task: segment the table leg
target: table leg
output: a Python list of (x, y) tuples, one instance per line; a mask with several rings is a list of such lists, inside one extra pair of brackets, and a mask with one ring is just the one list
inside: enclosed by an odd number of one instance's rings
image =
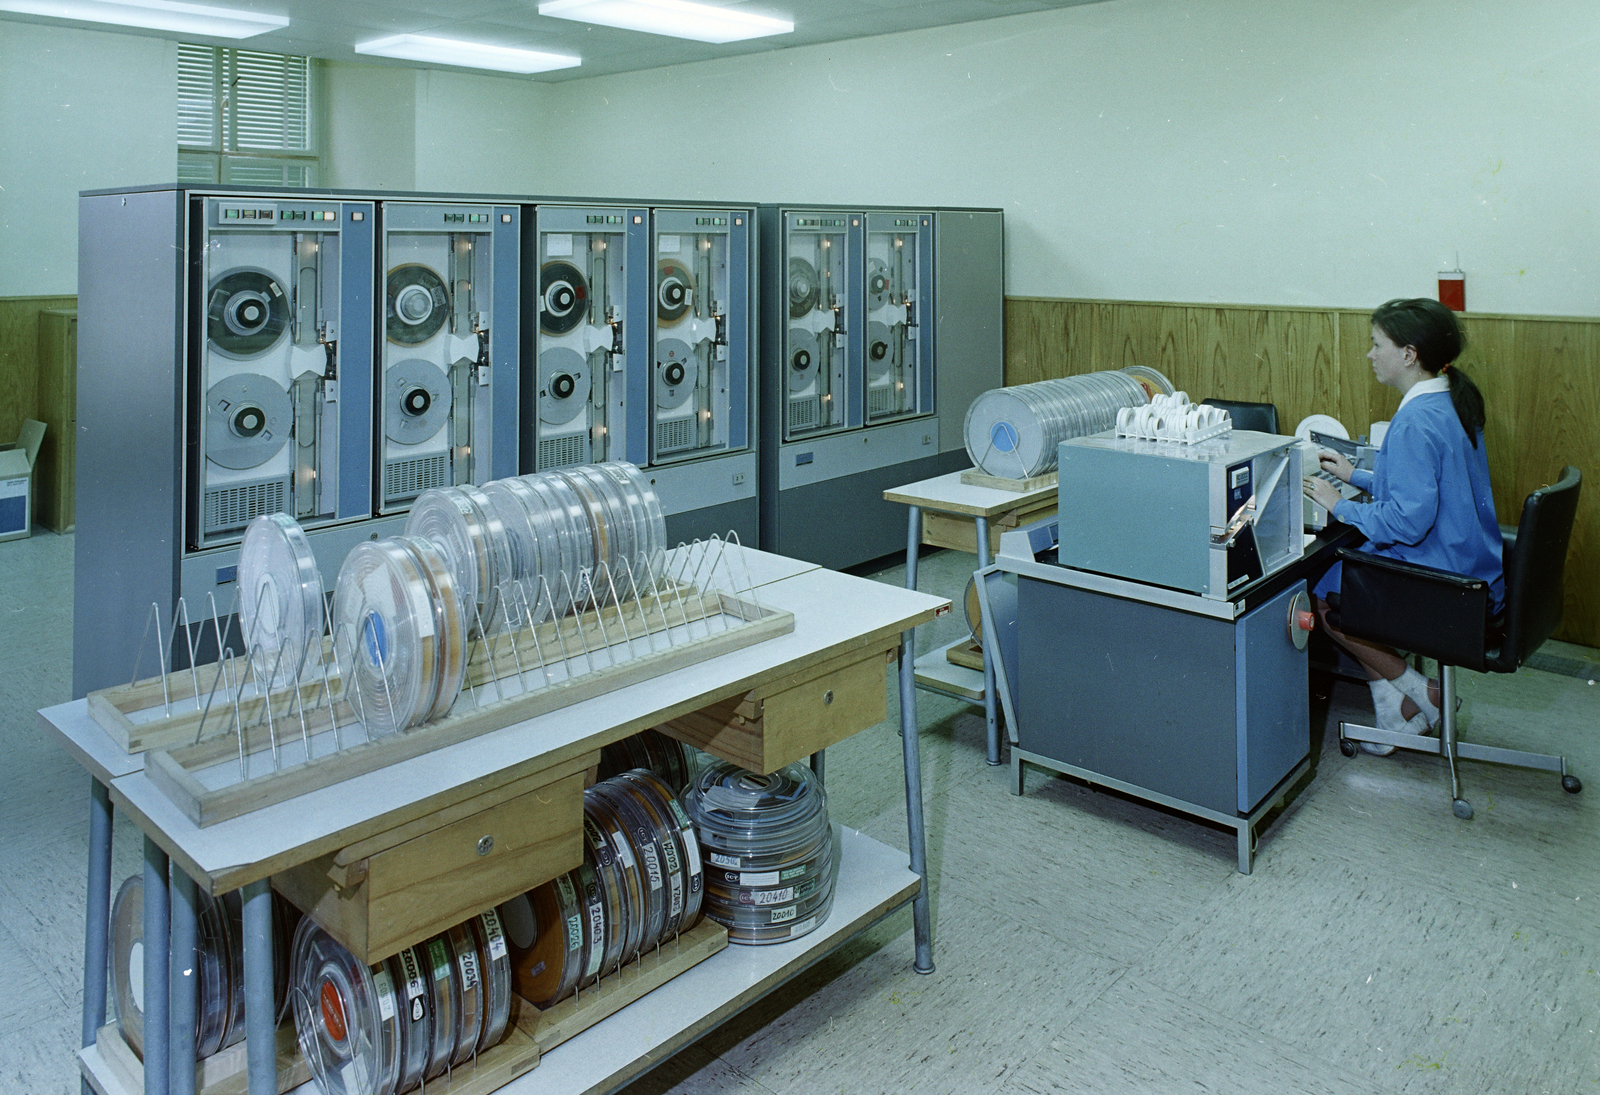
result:
[[(922, 882), (912, 903), (915, 950), (915, 972), (927, 974), (934, 972), (930, 903), (926, 859), (926, 840), (921, 780), (919, 733), (916, 705), (915, 666), (915, 628), (902, 632), (899, 667), (900, 715), (910, 850), (909, 868)], [(916, 589), (916, 568), (921, 539), (921, 507), (911, 506), (909, 519), (906, 585), (908, 589)]]
[[(195, 1095), (198, 1010), (197, 948), (199, 899), (196, 883), (181, 868), (173, 867), (171, 873), (169, 991), (170, 995), (170, 1084), (172, 1095)], [(155, 1034), (147, 1029), (146, 1042)]]
[[(991, 766), (1001, 765), (999, 716), (995, 690), (995, 676), (991, 650), (992, 643), (987, 641), (982, 644), (987, 762)], [(975, 519), (978, 569), (983, 569), (990, 565), (989, 535), (987, 518), (978, 515)]]
[(91, 777), (90, 823), (85, 932), (82, 1045), (93, 1045), (99, 1029), (106, 1021), (106, 977), (108, 965), (111, 857), (113, 819), (108, 787)]
[(147, 836), (144, 841), (143, 899), (143, 1011), (144, 1095), (169, 1095), (169, 960), (170, 916), (167, 854)]
[(277, 1084), (272, 917), (272, 893), (267, 879), (245, 885), (243, 894), (245, 1020), (246, 1024), (248, 1093), (252, 1095), (276, 1095)]
[(810, 766), (819, 783), (825, 784), (825, 750), (819, 750), (810, 756)]

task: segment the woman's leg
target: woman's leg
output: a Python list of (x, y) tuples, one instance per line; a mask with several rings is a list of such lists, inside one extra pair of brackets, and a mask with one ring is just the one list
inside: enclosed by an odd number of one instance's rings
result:
[[(1315, 603), (1317, 613), (1329, 636), (1362, 664), (1370, 680), (1394, 681), (1404, 673), (1408, 663), (1392, 648), (1348, 636), (1330, 623), (1327, 617), (1329, 606), (1322, 598), (1316, 598)], [(1408, 696), (1401, 706), (1402, 716), (1408, 720), (1418, 712), (1419, 708)]]

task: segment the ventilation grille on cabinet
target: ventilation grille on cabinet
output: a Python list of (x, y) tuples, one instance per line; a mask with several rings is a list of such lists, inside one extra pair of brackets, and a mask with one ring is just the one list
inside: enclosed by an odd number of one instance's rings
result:
[(575, 433), (557, 437), (541, 438), (537, 448), (537, 466), (539, 470), (576, 465), (587, 462), (587, 439), (584, 433)]
[(895, 390), (891, 385), (877, 388), (870, 388), (868, 392), (868, 418), (879, 418), (894, 415), (898, 410)]
[(695, 417), (692, 415), (658, 422), (656, 428), (656, 447), (658, 453), (668, 453), (691, 448), (695, 445)]
[(284, 511), (287, 507), (287, 479), (279, 478), (232, 486), (204, 493), (204, 530), (207, 535), (241, 528), (258, 515)]
[(789, 400), (789, 427), (791, 431), (811, 429), (819, 425), (820, 419), (820, 399), (817, 395)]
[(448, 453), (437, 453), (429, 456), (392, 461), (385, 465), (384, 490), (386, 500), (391, 502), (415, 497), (425, 490), (439, 488), (450, 485)]

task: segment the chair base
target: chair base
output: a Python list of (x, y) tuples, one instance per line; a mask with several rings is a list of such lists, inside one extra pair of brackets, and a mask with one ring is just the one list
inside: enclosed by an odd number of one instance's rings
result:
[(1471, 819), (1473, 807), (1462, 796), (1456, 761), (1462, 759), (1555, 772), (1560, 775), (1563, 790), (1575, 794), (1582, 790), (1581, 780), (1569, 773), (1564, 756), (1529, 752), (1458, 741), (1456, 733), (1455, 666), (1441, 666), (1442, 718), (1438, 738), (1390, 731), (1341, 721), (1338, 726), (1341, 752), (1348, 756), (1355, 755), (1357, 742), (1369, 742), (1445, 757), (1451, 767), (1453, 811), (1458, 818)]

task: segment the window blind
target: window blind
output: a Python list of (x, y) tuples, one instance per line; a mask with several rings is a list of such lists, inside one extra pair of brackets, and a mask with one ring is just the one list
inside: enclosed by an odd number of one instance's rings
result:
[(316, 184), (317, 159), (314, 148), (310, 58), (219, 47), (180, 44), (178, 71), (178, 179), (183, 182), (305, 187)]

